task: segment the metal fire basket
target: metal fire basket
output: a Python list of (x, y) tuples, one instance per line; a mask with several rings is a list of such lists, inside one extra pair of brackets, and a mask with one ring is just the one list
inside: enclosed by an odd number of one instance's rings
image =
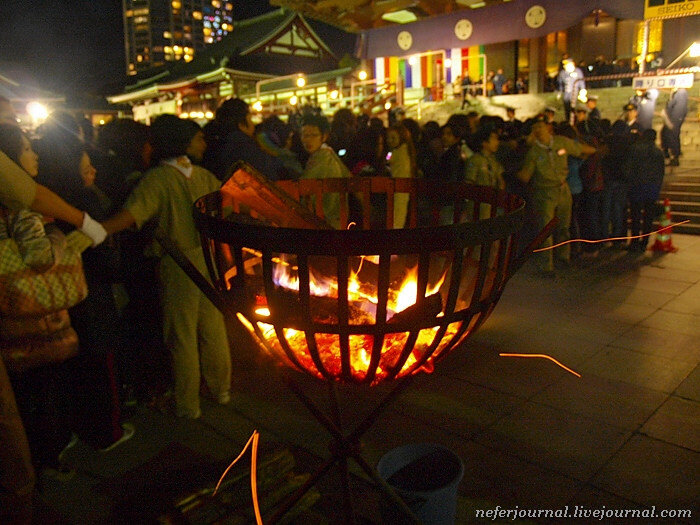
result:
[[(322, 216), (323, 198), (333, 194), (339, 201), (342, 229), (295, 228), (281, 227), (264, 218), (252, 219), (250, 214), (230, 213), (243, 210), (226, 187), (197, 201), (194, 213), (213, 285), (231, 304), (240, 319), (267, 353), (284, 363), (323, 380), (374, 385), (429, 370), (469, 337), (488, 317), (521, 259), (516, 256), (517, 235), (524, 218), (524, 200), (506, 192), (464, 184), (437, 184), (431, 181), (411, 179), (362, 178), (288, 181), (276, 184), (296, 201), (308, 202)], [(408, 270), (414, 275), (408, 308), (398, 311), (392, 300)], [(392, 228), (395, 196), (409, 199), (407, 228)], [(363, 222), (348, 227), (353, 201), (361, 203)], [(381, 228), (371, 227), (370, 218), (377, 206), (385, 210)], [(433, 225), (417, 227), (420, 220)]]
[[(550, 233), (552, 225), (518, 255), (518, 233), (524, 221), (524, 200), (503, 191), (460, 183), (440, 183), (418, 179), (362, 178), (286, 181), (270, 185), (248, 165), (239, 165), (220, 191), (204, 196), (195, 203), (194, 220), (200, 233), (211, 284), (192, 267), (188, 273), (227, 316), (236, 315), (264, 351), (277, 362), (329, 383), (332, 411), (327, 417), (293, 380), (286, 383), (332, 436), (331, 456), (300, 490), (269, 521), (274, 522), (334, 464), (339, 464), (344, 487), (344, 502), (348, 516), (352, 516), (347, 459), (352, 458), (407, 517), (411, 512), (359, 453), (359, 437), (370, 428), (380, 413), (420, 371), (429, 371), (473, 334), (493, 310), (507, 282), (535, 246)], [(376, 385), (389, 382), (397, 384), (348, 435), (343, 432), (335, 384)], [(322, 219), (334, 202), (342, 228), (333, 230)], [(394, 210), (406, 209), (406, 227), (394, 228), (395, 221), (403, 222), (403, 217)], [(177, 259), (177, 250), (167, 250)], [(187, 271), (187, 261), (178, 261)]]

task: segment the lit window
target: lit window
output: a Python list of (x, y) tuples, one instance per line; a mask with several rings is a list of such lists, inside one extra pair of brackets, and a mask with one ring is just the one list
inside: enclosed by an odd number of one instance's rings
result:
[(135, 65), (132, 63), (130, 63), (129, 66), (129, 70), (133, 70), (135, 69)]
[(133, 10), (128, 10), (125, 12), (125, 16), (128, 17), (132, 17), (133, 15)]
[(143, 60), (143, 59), (142, 55), (137, 55), (136, 60), (137, 58), (137, 62), (142, 62)]
[(167, 39), (171, 39), (172, 37), (172, 33), (169, 31), (164, 31), (163, 33), (163, 37)]
[(233, 10), (233, 6), (232, 3), (226, 3), (226, 9), (230, 11)]
[(181, 7), (181, 2), (178, 0), (173, 0), (171, 3), (173, 9), (180, 9)]
[(217, 0), (212, 0), (211, 5), (216, 8), (220, 8), (221, 7), (221, 3)]
[(211, 33), (211, 29), (208, 27), (204, 27), (203, 29), (203, 33), (205, 36), (209, 36)]
[(186, 62), (191, 62), (189, 61), (193, 60), (193, 56), (189, 54), (185, 54), (183, 57)]
[(192, 15), (193, 19), (198, 20), (202, 20), (202, 13), (199, 11), (193, 11)]

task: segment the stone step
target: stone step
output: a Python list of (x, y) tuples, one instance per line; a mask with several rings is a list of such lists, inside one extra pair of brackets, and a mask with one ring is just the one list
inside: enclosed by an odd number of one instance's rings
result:
[(683, 179), (680, 180), (676, 179), (671, 179), (664, 182), (664, 189), (671, 191), (683, 191), (691, 193), (700, 193), (700, 183), (690, 181)]
[(700, 183), (689, 182), (685, 181), (671, 181), (669, 182), (665, 182), (663, 186), (664, 190), (676, 192), (680, 192), (695, 193), (700, 194)]
[[(673, 226), (672, 233), (676, 233), (696, 235), (700, 235), (700, 223), (689, 223), (677, 226)], [(660, 228), (660, 223), (654, 223), (654, 229)], [(674, 222), (678, 222), (675, 218), (674, 216)]]
[(700, 225), (700, 213), (698, 212), (683, 211), (675, 209), (672, 206), (671, 211), (672, 222), (690, 221), (689, 224)]
[(661, 192), (660, 199), (668, 198), (672, 201), (695, 202), (700, 202), (700, 193), (696, 193), (680, 191), (671, 191), (665, 188), (663, 188)]
[[(670, 202), (671, 212), (674, 216), (677, 213), (695, 213), (700, 215), (700, 202), (690, 201), (682, 201), (674, 200)], [(663, 198), (661, 202), (663, 203)]]
[(700, 184), (700, 176), (697, 171), (693, 170), (685, 172), (684, 171), (674, 172), (670, 172), (665, 175), (664, 180), (664, 187), (671, 183), (687, 183)]

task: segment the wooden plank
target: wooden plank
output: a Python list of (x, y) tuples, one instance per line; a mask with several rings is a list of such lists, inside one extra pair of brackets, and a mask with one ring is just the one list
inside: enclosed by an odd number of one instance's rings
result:
[(331, 229), (327, 222), (312, 213), (282, 189), (276, 186), (251, 166), (242, 162), (234, 166), (232, 175), (221, 187), (224, 206), (231, 206), (235, 209), (240, 208), (240, 204), (247, 206), (259, 216), (281, 227), (315, 229)]

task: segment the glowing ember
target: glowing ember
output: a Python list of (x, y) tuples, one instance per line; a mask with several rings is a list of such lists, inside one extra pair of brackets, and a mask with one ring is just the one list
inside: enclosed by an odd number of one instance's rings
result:
[[(404, 359), (403, 352), (412, 335), (406, 331), (386, 333), (383, 338), (374, 384), (386, 377), (402, 362), (397, 378), (419, 370), (433, 372), (433, 358), (423, 361), (424, 356), (431, 349), (439, 326), (419, 330), (409, 354)], [(257, 296), (256, 301), (260, 304), (254, 311), (259, 320), (252, 323), (239, 313), (239, 318), (251, 333), (262, 339), (277, 355), (285, 358), (288, 362), (292, 360), (285, 350), (286, 345), (300, 366), (318, 377), (323, 377), (312, 357), (306, 332), (287, 327), (278, 332), (272, 324), (260, 318), (272, 318), (264, 297)], [(370, 284), (361, 282), (359, 276), (364, 258), (360, 258), (359, 268), (349, 271), (348, 286), (348, 301), (353, 304), (349, 324), (373, 325), (377, 301), (376, 291)], [(371, 365), (375, 336), (371, 334), (350, 334), (348, 338), (350, 371), (352, 376), (360, 380), (365, 378)], [(400, 285), (389, 290), (387, 313), (388, 319), (416, 304), (418, 291), (417, 278), (417, 266), (406, 271)], [(341, 340), (337, 333), (316, 333), (312, 342), (317, 348), (321, 363), (327, 373), (333, 376), (342, 375)], [(296, 265), (280, 256), (273, 268), (273, 279), (278, 288), (298, 295), (299, 281)], [(317, 272), (310, 271), (310, 289), (312, 298), (334, 299), (333, 306), (337, 304), (338, 288), (336, 279), (319, 277)], [(449, 325), (433, 355), (438, 356), (459, 330), (462, 322), (456, 322)], [(426, 298), (437, 293), (445, 279), (444, 273), (440, 280), (426, 290)], [(327, 318), (317, 315), (315, 322), (326, 322)], [(432, 299), (437, 300), (438, 310), (443, 307), (438, 295)]]

